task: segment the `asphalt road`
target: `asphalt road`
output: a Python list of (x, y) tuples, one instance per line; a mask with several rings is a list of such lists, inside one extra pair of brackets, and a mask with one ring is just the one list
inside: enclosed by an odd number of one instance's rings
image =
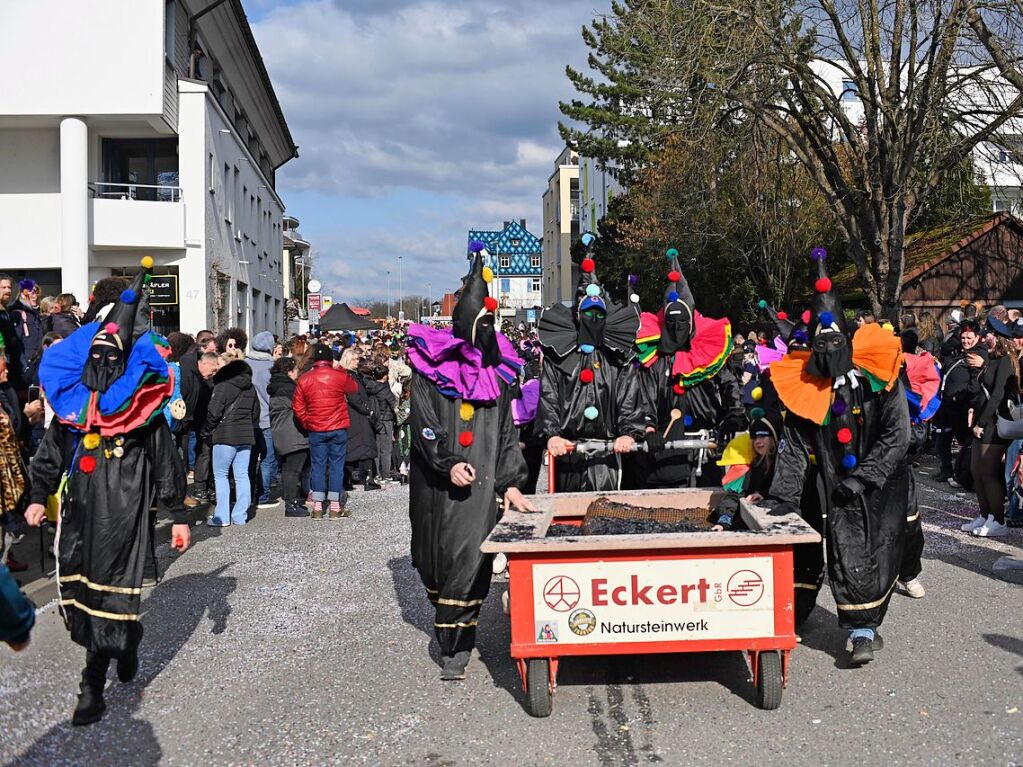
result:
[(0, 650), (0, 762), (17, 765), (246, 765), (364, 764), (383, 765), (629, 765), (650, 763), (736, 765), (1016, 765), (1023, 761), (1023, 590), (992, 573), (992, 563), (1003, 554), (1023, 555), (1023, 533), (995, 542), (971, 539), (956, 528), (976, 511), (972, 501), (921, 482), (926, 525), (925, 600), (896, 597), (883, 629), (887, 647), (864, 669), (845, 669), (844, 636), (837, 628), (832, 599), (825, 593), (793, 661), (781, 709), (768, 713), (755, 708), (746, 662), (737, 653), (564, 660), (552, 717), (538, 721), (525, 714), (514, 666), (508, 656), (509, 630), (498, 599), (505, 585), (496, 583), (484, 609), (479, 649), (464, 683), (440, 683), (431, 633), (432, 614), (408, 557), (407, 491), (397, 487), (354, 497), (354, 518), (337, 522), (284, 519), (280, 511), (263, 511), (245, 528), (196, 528), (194, 549), (174, 560), (165, 543), (159, 552), (168, 564), (166, 578), (146, 597), (141, 667), (137, 681), (123, 686), (110, 677), (106, 720), (85, 730), (69, 727), (84, 650), (71, 643), (52, 605), (43, 609), (31, 648), (20, 655)]

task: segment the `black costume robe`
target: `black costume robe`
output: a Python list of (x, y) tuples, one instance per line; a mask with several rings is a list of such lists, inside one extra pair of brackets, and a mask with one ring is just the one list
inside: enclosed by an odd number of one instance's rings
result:
[[(669, 354), (658, 358), (651, 367), (639, 370), (638, 375), (646, 426), (652, 427), (668, 441), (682, 439), (684, 432), (708, 430), (716, 437), (741, 431), (746, 421), (739, 383), (730, 367), (725, 366), (713, 377), (691, 387), (686, 387), (681, 395), (673, 388), (677, 377), (671, 375), (673, 360)], [(646, 487), (655, 488), (679, 487), (688, 484), (693, 470), (692, 451), (665, 450), (647, 457)], [(714, 461), (706, 461), (698, 483), (699, 487), (712, 487), (721, 485), (721, 473)], [(679, 409), (683, 415), (672, 424), (671, 413), (673, 409)], [(691, 417), (691, 425), (685, 426), (686, 416)]]
[[(837, 607), (840, 626), (849, 629), (878, 627), (883, 621), (902, 563), (907, 501), (910, 491), (909, 470), (905, 459), (910, 440), (910, 420), (902, 383), (897, 381), (890, 391), (873, 393), (867, 379), (858, 376), (856, 389), (847, 381), (834, 391), (849, 407), (846, 413), (821, 426), (787, 411), (770, 498), (798, 507), (803, 516), (820, 506), (825, 532), (829, 580)], [(836, 502), (833, 491), (848, 476), (863, 483), (865, 491), (845, 502)], [(849, 446), (859, 461), (854, 469), (844, 469), (842, 461), (847, 449), (835, 437), (842, 427), (852, 430), (853, 439)], [(813, 586), (801, 579), (812, 576), (812, 565), (806, 557), (801, 561), (805, 571), (802, 575), (797, 551), (797, 578), (805, 586)], [(806, 492), (820, 491), (816, 499), (803, 499)], [(812, 527), (817, 520), (806, 518)], [(804, 599), (811, 589), (803, 588)]]
[[(159, 510), (173, 514), (175, 525), (188, 523), (184, 507), (185, 473), (165, 418), (158, 413), (149, 424), (117, 437), (104, 437), (97, 449), (85, 450), (84, 434), (53, 420), (31, 464), (31, 502), (45, 504), (47, 496), (57, 492), (63, 474), (73, 466), (62, 505), (58, 548), (60, 603), (72, 640), (92, 651), (114, 658), (136, 649), (142, 633), (139, 614), (145, 558), (155, 556), (151, 538), (150, 509), (155, 499)], [(87, 455), (95, 458), (95, 468), (90, 474), (80, 469), (80, 459)], [(113, 451), (123, 451), (123, 457), (117, 457)]]
[[(479, 548), (499, 520), (498, 499), (509, 487), (521, 487), (528, 477), (511, 411), (512, 388), (502, 382), (500, 398), (491, 403), (475, 403), (472, 419), (467, 423), (461, 419), (462, 399), (443, 396), (429, 379), (414, 370), (411, 382), (410, 428), (411, 432), (410, 515), (412, 530), (411, 550), (413, 562), (436, 609), (435, 631), (443, 656), (473, 648), (479, 612), (490, 587), (492, 555), (484, 555)], [(460, 462), (468, 462), (476, 471), (475, 481), (464, 489), (451, 484), (450, 470)], [(469, 429), (474, 438), (469, 448), (459, 444), (459, 435)]]
[[(550, 355), (544, 360), (538, 418), (538, 430), (545, 440), (556, 435), (570, 441), (587, 440), (612, 440), (620, 436), (630, 436), (642, 440), (644, 422), (639, 395), (637, 374), (623, 357), (599, 348), (588, 355), (575, 350), (559, 360)], [(621, 464), (617, 455), (584, 455), (580, 453), (571, 453), (557, 459), (555, 476), (556, 492), (605, 491), (618, 489), (621, 473)], [(590, 369), (593, 373), (593, 382), (585, 383), (579, 378), (582, 369)], [(585, 411), (591, 407), (597, 408), (597, 418), (586, 418)]]

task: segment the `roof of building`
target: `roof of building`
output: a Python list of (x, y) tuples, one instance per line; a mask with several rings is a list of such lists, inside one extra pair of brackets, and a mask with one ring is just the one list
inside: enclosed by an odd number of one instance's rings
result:
[(542, 274), (542, 264), (534, 267), (532, 263), (533, 257), (542, 256), (542, 240), (530, 233), (520, 221), (505, 222), (503, 229), (498, 231), (484, 230), (469, 230), (466, 247), (475, 240), (485, 243), (490, 254), (495, 259), (501, 256), (510, 256), (510, 263), (509, 267), (499, 267), (500, 277), (519, 276), (538, 276)]
[[(1004, 224), (1012, 224), (1023, 230), (1023, 222), (1008, 212), (1000, 212), (971, 218), (908, 236), (906, 241), (903, 285), (920, 277), (994, 229)], [(845, 300), (863, 297), (864, 293), (855, 270), (855, 265), (850, 263), (832, 276), (832, 283)]]

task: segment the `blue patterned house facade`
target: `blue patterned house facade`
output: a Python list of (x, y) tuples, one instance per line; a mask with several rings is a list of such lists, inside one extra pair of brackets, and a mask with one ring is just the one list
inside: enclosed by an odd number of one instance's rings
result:
[(494, 279), (491, 284), (491, 295), (498, 299), (503, 309), (527, 309), (541, 306), (542, 300), (542, 241), (527, 230), (526, 220), (505, 221), (502, 230), (469, 230), (467, 240), (467, 255), (469, 244), (476, 239), (485, 243), (490, 256), (489, 265), (494, 272)]

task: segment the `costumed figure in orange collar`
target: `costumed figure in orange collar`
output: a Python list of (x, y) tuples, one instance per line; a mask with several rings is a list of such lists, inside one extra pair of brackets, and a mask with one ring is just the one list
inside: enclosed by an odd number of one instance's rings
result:
[(44, 516), (47, 496), (58, 494), (62, 500), (57, 540), (59, 605), (73, 641), (87, 648), (86, 663), (72, 724), (83, 725), (98, 721), (106, 710), (103, 693), (110, 660), (115, 658), (119, 680), (130, 683), (138, 669), (138, 647), (144, 630), (139, 616), (145, 559), (154, 555), (149, 512), (155, 500), (159, 509), (173, 517), (172, 541), (182, 552), (189, 544), (189, 525), (184, 505), (185, 473), (163, 411), (174, 390), (173, 377), (157, 346), (164, 341), (148, 331), (146, 288), (153, 260), (146, 256), (141, 269), (102, 322), (89, 323), (44, 353), (39, 372), (41, 387), (56, 414), (32, 462), (30, 502), (25, 519), (37, 526)]
[[(709, 319), (695, 310), (695, 300), (679, 264), (677, 249), (667, 250), (669, 267), (664, 309), (656, 314), (642, 312), (636, 343), (636, 357), (639, 364), (640, 394), (645, 416), (645, 441), (648, 447), (647, 488), (678, 487), (689, 484), (693, 474), (692, 451), (665, 450), (665, 442), (682, 439), (685, 432), (711, 430), (719, 445), (726, 445), (746, 424), (739, 382), (727, 364), (732, 348), (731, 326), (728, 319)], [(710, 487), (721, 484), (721, 470), (714, 462), (707, 462), (699, 479), (699, 486)]]
[(823, 511), (829, 580), (836, 604), (840, 626), (849, 630), (852, 648), (851, 665), (858, 666), (870, 661), (882, 644), (878, 632), (900, 573), (903, 550), (906, 501), (910, 491), (906, 455), (910, 441), (910, 421), (906, 398), (899, 375), (904, 360), (899, 339), (876, 324), (865, 325), (849, 340), (843, 310), (826, 273), (826, 252), (818, 247), (812, 254), (818, 273), (808, 329), (809, 350), (791, 352), (771, 366), (771, 378), (786, 412), (776, 471), (768, 499), (786, 511), (800, 507), (811, 476), (822, 494), (819, 501)]

